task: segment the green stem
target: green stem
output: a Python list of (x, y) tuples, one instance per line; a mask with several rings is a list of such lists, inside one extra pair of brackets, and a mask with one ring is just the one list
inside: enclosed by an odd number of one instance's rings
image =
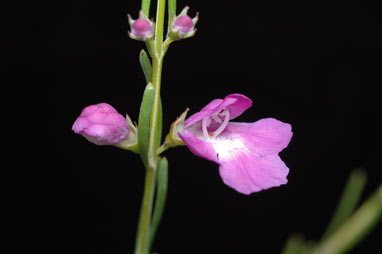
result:
[(166, 143), (162, 144), (157, 150), (157, 155), (159, 155), (165, 151), (170, 148)]
[(153, 196), (155, 188), (155, 169), (147, 167), (146, 171), (145, 184), (143, 198), (140, 215), (139, 220), (137, 236), (135, 249), (134, 254), (149, 254), (149, 242), (150, 236), (151, 216), (153, 204)]
[(161, 104), (160, 91), (162, 67), (164, 54), (163, 45), (163, 34), (164, 16), (166, 0), (158, 0), (157, 4), (157, 8), (155, 32), (155, 39), (154, 43), (147, 43), (148, 49), (152, 59), (152, 83), (154, 87), (154, 96), (151, 113), (150, 120), (147, 155), (148, 159), (148, 164), (146, 167), (146, 174), (144, 192), (138, 227), (137, 237), (136, 241), (135, 254), (149, 254), (150, 245), (151, 220), (153, 204), (153, 194), (155, 190), (155, 178), (158, 160), (157, 150), (160, 144), (160, 140), (159, 140), (161, 128)]
[(158, 131), (159, 127), (160, 103), (160, 85), (162, 65), (162, 59), (153, 58), (153, 75), (154, 95), (154, 99), (151, 114), (150, 123), (149, 140), (148, 153), (148, 157), (149, 165), (153, 168), (155, 168), (157, 161), (157, 153), (156, 151), (159, 146)]
[(159, 128), (160, 116), (160, 92), (161, 80), (162, 66), (164, 54), (163, 47), (163, 32), (164, 18), (165, 6), (166, 0), (158, 0), (157, 5), (157, 9), (155, 33), (155, 47), (154, 52), (156, 53), (152, 56), (153, 72), (152, 82), (154, 86), (154, 99), (151, 113), (150, 124), (148, 156), (150, 166), (155, 168), (157, 163), (157, 153), (156, 151), (159, 146), (158, 132)]

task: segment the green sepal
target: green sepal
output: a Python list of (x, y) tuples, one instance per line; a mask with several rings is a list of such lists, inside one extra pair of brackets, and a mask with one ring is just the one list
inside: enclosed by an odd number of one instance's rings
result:
[(188, 107), (181, 115), (180, 117), (179, 117), (172, 123), (169, 134), (166, 136), (165, 143), (164, 145), (167, 147), (174, 147), (178, 146), (185, 145), (181, 138), (179, 137), (178, 133), (182, 133), (184, 130), (184, 124), (186, 116), (189, 110)]
[(148, 83), (152, 82), (152, 66), (149, 58), (145, 50), (143, 48), (140, 52), (139, 57), (139, 61), (145, 77), (146, 81), (146, 83)]
[(166, 198), (168, 186), (168, 163), (167, 159), (164, 157), (159, 160), (157, 171), (156, 174), (156, 189), (155, 204), (153, 212), (152, 222), (151, 226), (150, 235), (149, 245), (151, 250), (153, 242), (163, 214)]
[(148, 152), (149, 138), (150, 122), (150, 118), (154, 97), (154, 86), (149, 82), (146, 87), (144, 92), (140, 109), (138, 124), (138, 140), (139, 152), (143, 162), (147, 168), (148, 162)]
[(139, 153), (138, 138), (138, 132), (136, 126), (132, 121), (128, 115), (126, 113), (126, 120), (129, 125), (129, 131), (128, 136), (126, 139), (115, 145), (117, 147), (125, 150), (129, 150), (135, 153)]

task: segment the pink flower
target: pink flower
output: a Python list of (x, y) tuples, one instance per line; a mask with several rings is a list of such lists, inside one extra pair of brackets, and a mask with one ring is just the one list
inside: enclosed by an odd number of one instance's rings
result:
[(80, 115), (76, 120), (73, 125), (72, 129), (75, 133), (80, 134), (86, 138), (89, 141), (97, 145), (114, 145), (119, 143), (127, 139), (129, 132), (129, 125), (126, 119), (120, 114), (110, 105), (106, 103), (100, 103), (95, 105), (91, 105), (84, 108)]
[(148, 19), (145, 14), (141, 11), (140, 10), (139, 17), (137, 20), (133, 20), (129, 14), (128, 17), (128, 21), (131, 27), (131, 32), (128, 32), (130, 38), (138, 40), (144, 41), (153, 37), (153, 22)]
[(262, 119), (253, 123), (228, 122), (240, 115), (252, 105), (252, 101), (244, 95), (238, 94), (231, 94), (222, 99), (216, 99), (212, 101), (199, 112), (192, 115), (185, 121), (184, 130), (179, 136), (191, 151), (196, 155), (219, 164), (219, 173), (224, 183), (240, 193), (247, 194), (282, 185), (287, 183), (288, 168), (278, 155), (289, 143), (292, 137), (291, 125), (272, 118)]

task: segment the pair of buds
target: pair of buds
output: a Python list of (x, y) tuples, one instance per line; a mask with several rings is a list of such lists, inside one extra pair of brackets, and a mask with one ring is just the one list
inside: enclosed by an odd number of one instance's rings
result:
[[(188, 38), (193, 36), (196, 31), (195, 26), (198, 20), (198, 13), (194, 18), (188, 17), (187, 13), (190, 7), (186, 6), (179, 15), (174, 18), (172, 24), (170, 24), (170, 28), (168, 36), (173, 40), (178, 40)], [(146, 15), (141, 11), (140, 11), (138, 19), (134, 20), (128, 14), (128, 19), (131, 29), (128, 33), (130, 38), (142, 41), (146, 41), (154, 37), (154, 22), (148, 19)]]

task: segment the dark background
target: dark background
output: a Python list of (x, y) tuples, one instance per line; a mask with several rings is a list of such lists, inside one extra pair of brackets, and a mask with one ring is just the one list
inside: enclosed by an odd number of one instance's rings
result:
[[(242, 93), (253, 99), (254, 106), (235, 121), (252, 122), (265, 117), (273, 117), (292, 124), (294, 135), (289, 147), (280, 154), (290, 169), (287, 185), (247, 196), (238, 193), (223, 184), (218, 174), (218, 165), (194, 156), (184, 147), (166, 151), (170, 167), (168, 202), (153, 250), (162, 253), (279, 253), (290, 233), (301, 232), (309, 240), (319, 239), (331, 217), (347, 177), (353, 168), (361, 166), (367, 170), (369, 179), (362, 197), (363, 202), (381, 183), (379, 140), (380, 95), (376, 91), (380, 83), (380, 50), (378, 8), (367, 1), (344, 2), (302, 1), (261, 1), (178, 1), (178, 11), (185, 5), (191, 5), (190, 14), (201, 13), (196, 37), (172, 44), (165, 59), (162, 90), (165, 134), (173, 120), (188, 106), (194, 114), (214, 98), (222, 98), (231, 93)], [(144, 170), (137, 155), (113, 147), (95, 146), (71, 131), (72, 124), (85, 106), (102, 102), (111, 103), (121, 114), (128, 113), (136, 122), (145, 80), (138, 64), (138, 54), (144, 44), (128, 38), (127, 12), (137, 17), (140, 1), (108, 1), (68, 0), (45, 2), (14, 2), (15, 8), (9, 14), (7, 35), (10, 57), (5, 70), (10, 77), (9, 86), (15, 88), (17, 96), (12, 102), (11, 120), (21, 120), (20, 135), (23, 141), (10, 154), (17, 176), (17, 184), (14, 188), (20, 208), (15, 215), (22, 221), (18, 246), (26, 248), (50, 248), (51, 253), (71, 248), (104, 249), (104, 253), (132, 253), (143, 186)], [(351, 253), (375, 253), (381, 250), (380, 239), (382, 231), (380, 226)]]

